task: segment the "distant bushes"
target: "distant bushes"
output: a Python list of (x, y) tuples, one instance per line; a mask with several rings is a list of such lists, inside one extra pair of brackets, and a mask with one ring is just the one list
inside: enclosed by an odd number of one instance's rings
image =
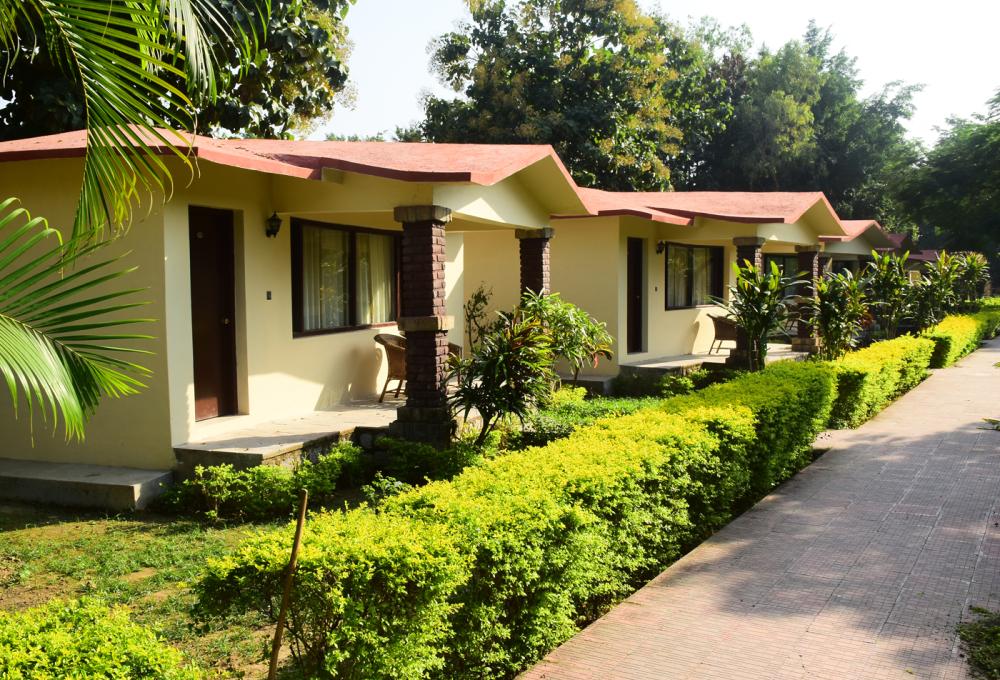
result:
[(181, 652), (164, 643), (149, 629), (130, 621), (126, 611), (120, 608), (111, 608), (92, 600), (68, 601), (54, 600), (40, 607), (12, 613), (0, 611), (0, 677), (13, 679), (46, 678), (154, 678), (165, 680), (195, 680), (206, 676), (185, 661)]
[[(765, 371), (625, 415), (601, 419), (543, 447), (516, 452), (470, 467), (450, 481), (435, 482), (385, 500), (378, 514), (368, 509), (315, 515), (300, 556), (289, 633), (303, 670), (350, 678), (420, 677), (477, 678), (510, 677), (546, 652), (713, 529), (725, 523), (738, 508), (808, 462), (811, 443), (829, 417), (835, 389), (835, 371), (823, 363), (773, 365)], [(260, 533), (227, 557), (211, 561), (197, 588), (203, 613), (213, 616), (250, 609), (272, 616), (292, 534), (288, 529)]]

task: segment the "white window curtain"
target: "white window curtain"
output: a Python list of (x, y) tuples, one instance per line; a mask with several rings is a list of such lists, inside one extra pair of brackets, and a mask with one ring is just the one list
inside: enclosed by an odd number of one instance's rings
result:
[(393, 285), (394, 242), (391, 236), (362, 233), (358, 233), (356, 243), (357, 324), (364, 325), (391, 322), (394, 316), (392, 289)]
[(332, 329), (349, 325), (349, 234), (341, 231), (304, 225), (302, 229), (302, 285), (303, 331)]
[(683, 307), (688, 306), (687, 297), (687, 284), (689, 248), (681, 246), (669, 245), (667, 259), (667, 307)]
[(707, 248), (697, 247), (692, 249), (692, 270), (691, 274), (692, 296), (692, 305), (710, 304), (712, 269), (711, 251)]

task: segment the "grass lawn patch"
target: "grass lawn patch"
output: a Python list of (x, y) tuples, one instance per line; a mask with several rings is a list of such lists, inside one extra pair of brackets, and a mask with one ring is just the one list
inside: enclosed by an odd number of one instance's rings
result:
[(148, 626), (201, 667), (211, 670), (215, 677), (232, 677), (258, 665), (272, 628), (264, 626), (263, 619), (252, 614), (227, 621), (225, 626), (195, 630), (189, 611), (194, 600), (188, 587), (201, 571), (207, 558), (227, 553), (248, 537), (259, 525), (207, 525), (198, 521), (156, 516), (110, 516), (82, 511), (40, 508), (14, 504), (0, 506), (0, 611), (19, 612), (59, 599), (89, 598), (111, 605), (125, 605), (134, 622)]
[(958, 625), (958, 631), (970, 665), (975, 674), (983, 678), (1000, 679), (1000, 613), (994, 612), (979, 608), (972, 608), (973, 612), (979, 615), (978, 620)]

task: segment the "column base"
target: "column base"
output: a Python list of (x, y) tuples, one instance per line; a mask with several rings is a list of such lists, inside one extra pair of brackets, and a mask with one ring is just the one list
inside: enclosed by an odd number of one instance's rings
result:
[(426, 407), (402, 406), (397, 409), (397, 419), (389, 425), (389, 432), (391, 436), (413, 441), (429, 444), (437, 448), (445, 448), (450, 445), (456, 429), (455, 423), (447, 407)]
[(811, 354), (818, 354), (820, 349), (820, 342), (818, 338), (812, 337), (796, 337), (791, 337), (791, 349), (795, 352), (805, 352)]

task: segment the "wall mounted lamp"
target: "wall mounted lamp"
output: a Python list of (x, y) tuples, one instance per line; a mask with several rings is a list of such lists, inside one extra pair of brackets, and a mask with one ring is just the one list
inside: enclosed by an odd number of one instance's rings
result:
[(661, 254), (665, 251), (666, 247), (666, 241), (657, 241), (655, 251), (657, 254)]
[(275, 238), (279, 232), (282, 222), (282, 220), (275, 211), (265, 222), (265, 233), (268, 238)]

